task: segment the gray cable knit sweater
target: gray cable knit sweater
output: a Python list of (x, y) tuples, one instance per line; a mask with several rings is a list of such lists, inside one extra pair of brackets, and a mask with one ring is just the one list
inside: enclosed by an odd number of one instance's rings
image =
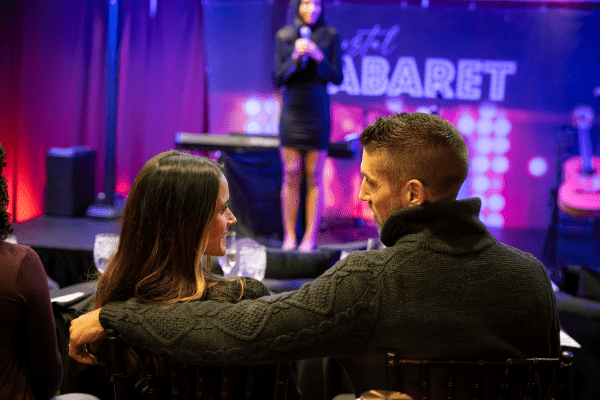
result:
[(382, 226), (381, 240), (388, 247), (380, 251), (353, 252), (313, 282), (296, 291), (233, 304), (211, 301), (181, 303), (166, 309), (139, 304), (133, 300), (105, 305), (100, 314), (101, 326), (118, 330), (126, 341), (133, 345), (188, 362), (209, 365), (226, 365), (279, 362), (319, 356), (335, 356), (348, 374), (356, 395), (368, 390), (385, 388), (384, 351), (395, 348), (403, 357), (422, 358), (545, 357), (559, 355), (559, 327), (555, 299), (544, 266), (531, 255), (497, 242), (478, 219), (481, 204), (479, 198), (457, 201), (439, 202), (397, 211)]

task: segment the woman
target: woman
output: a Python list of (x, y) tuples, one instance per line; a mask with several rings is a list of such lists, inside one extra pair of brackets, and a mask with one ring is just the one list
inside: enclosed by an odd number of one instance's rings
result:
[[(268, 291), (260, 282), (249, 278), (228, 280), (210, 274), (210, 256), (220, 256), (225, 254), (225, 238), (229, 227), (238, 221), (229, 209), (229, 192), (227, 180), (218, 165), (208, 159), (175, 151), (169, 151), (157, 155), (147, 161), (136, 177), (129, 194), (122, 218), (122, 226), (118, 250), (99, 279), (94, 308), (98, 309), (111, 301), (135, 298), (142, 303), (161, 305), (171, 305), (177, 302), (195, 301), (208, 298), (232, 302), (268, 295)], [(127, 369), (134, 381), (143, 386), (143, 362), (137, 350), (128, 347), (126, 358)], [(164, 371), (165, 360), (159, 356), (153, 356), (159, 375)], [(107, 349), (92, 348), (87, 351), (101, 351), (100, 358), (105, 358)]]
[(54, 397), (61, 385), (63, 369), (60, 354), (58, 350), (55, 323), (49, 293), (48, 282), (44, 269), (38, 256), (30, 247), (6, 242), (6, 238), (13, 230), (6, 210), (8, 199), (6, 180), (1, 174), (6, 164), (3, 160), (6, 154), (0, 143), (0, 400), (45, 400)]
[(334, 28), (325, 25), (322, 0), (292, 0), (290, 5), (293, 16), (293, 25), (285, 26), (277, 32), (274, 77), (275, 84), (279, 87), (283, 85), (283, 92), (279, 131), (281, 147), (280, 152), (283, 168), (283, 178), (281, 196), (284, 231), (283, 250), (290, 250), (296, 247), (297, 241), (295, 229), (300, 199), (300, 187), (304, 168), (307, 184), (306, 207), (306, 230), (299, 248), (300, 251), (310, 251), (316, 247), (318, 231), (324, 204), (323, 178), (322, 173), (328, 152), (330, 132), (330, 109), (329, 98), (326, 88), (327, 83), (341, 84), (343, 79), (340, 40), (338, 33)]

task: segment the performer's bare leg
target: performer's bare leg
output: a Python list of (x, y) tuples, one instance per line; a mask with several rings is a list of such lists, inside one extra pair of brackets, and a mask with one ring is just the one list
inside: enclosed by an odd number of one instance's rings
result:
[(282, 162), (283, 174), (283, 179), (281, 191), (281, 197), (282, 213), (284, 233), (283, 250), (291, 250), (295, 248), (297, 241), (295, 228), (298, 214), (298, 209), (300, 201), (300, 186), (302, 179), (302, 156), (301, 152), (295, 149), (284, 147), (280, 147), (280, 154)]
[(311, 251), (317, 246), (317, 237), (320, 225), (324, 204), (323, 171), (328, 154), (328, 150), (315, 151), (308, 151), (305, 157), (305, 167), (307, 187), (306, 206), (306, 228), (303, 239), (298, 250), (306, 252)]

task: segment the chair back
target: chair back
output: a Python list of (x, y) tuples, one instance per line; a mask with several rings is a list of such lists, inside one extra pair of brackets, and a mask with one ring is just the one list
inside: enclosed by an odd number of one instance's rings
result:
[[(115, 393), (115, 400), (129, 400), (133, 397), (130, 383), (127, 379), (127, 373), (125, 361), (125, 344), (116, 330), (108, 329), (108, 342), (110, 357), (111, 374)], [(204, 371), (205, 367), (200, 365), (186, 366), (194, 369), (194, 381), (187, 385), (196, 393), (185, 393), (182, 389), (181, 365), (175, 361), (168, 361), (170, 395), (170, 399), (174, 400), (192, 397), (197, 400), (213, 398), (212, 393), (207, 393)], [(144, 351), (144, 371), (147, 384), (146, 395), (149, 400), (155, 400), (164, 398), (164, 394), (160, 398), (158, 392), (159, 380), (157, 376), (151, 352)], [(275, 378), (273, 384), (273, 400), (285, 400), (290, 374), (290, 363), (277, 364)], [(219, 392), (221, 400), (231, 400), (235, 399), (235, 394), (233, 384), (235, 380), (234, 374), (239, 370), (234, 367), (221, 367), (220, 388)], [(256, 397), (255, 372), (257, 367), (250, 365), (248, 371), (245, 382), (244, 400), (250, 400)], [(189, 374), (185, 374), (186, 379)]]
[[(471, 376), (469, 380), (471, 384), (469, 398), (475, 400), (482, 400), (484, 393), (484, 382), (488, 373), (493, 370), (497, 373), (500, 369), (500, 378), (494, 391), (498, 393), (498, 400), (507, 400), (511, 398), (511, 385), (515, 374), (525, 379), (524, 400), (531, 400), (541, 392), (540, 399), (551, 400), (563, 400), (567, 391), (569, 370), (572, 363), (573, 353), (563, 350), (559, 358), (539, 358), (494, 360), (476, 359), (439, 360), (417, 359), (401, 359), (396, 351), (388, 351), (386, 357), (387, 383), (387, 390), (402, 392), (402, 386), (407, 382), (402, 382), (401, 371), (401, 366), (411, 365), (420, 367), (420, 382), (416, 385), (420, 386), (419, 400), (430, 400), (430, 368), (436, 367), (446, 369), (446, 377), (445, 388), (437, 388), (442, 390), (446, 400), (453, 400), (457, 398), (457, 370), (464, 371)], [(539, 378), (543, 373), (544, 379)], [(527, 376), (523, 377), (524, 370)]]

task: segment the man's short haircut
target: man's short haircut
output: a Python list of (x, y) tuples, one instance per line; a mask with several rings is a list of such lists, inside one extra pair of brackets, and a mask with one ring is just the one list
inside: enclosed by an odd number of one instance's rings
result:
[(461, 134), (450, 122), (436, 115), (421, 113), (403, 113), (389, 116), (385, 118), (380, 117), (363, 131), (361, 135), (361, 142), (367, 153), (375, 153), (383, 151), (389, 158), (384, 168), (390, 179), (405, 181), (416, 179), (421, 181), (430, 194), (432, 201), (456, 199), (458, 192), (468, 173), (469, 155), (466, 144)]

